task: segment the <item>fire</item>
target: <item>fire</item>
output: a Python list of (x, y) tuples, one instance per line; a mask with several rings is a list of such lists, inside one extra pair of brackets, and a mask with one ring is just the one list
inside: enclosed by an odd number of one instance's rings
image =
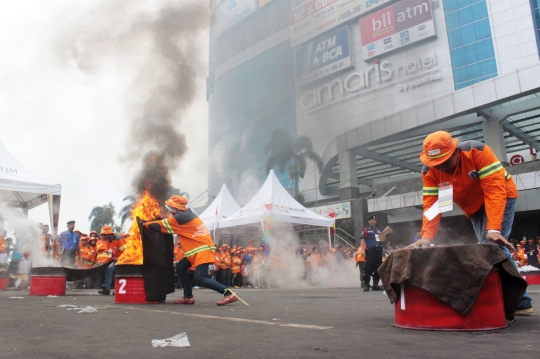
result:
[(126, 248), (117, 261), (117, 265), (143, 265), (143, 252), (142, 239), (136, 219), (138, 217), (144, 220), (150, 220), (156, 218), (160, 215), (161, 209), (157, 200), (151, 196), (149, 192), (145, 191), (137, 202), (133, 207), (131, 220), (133, 220), (129, 233), (129, 237), (127, 239)]

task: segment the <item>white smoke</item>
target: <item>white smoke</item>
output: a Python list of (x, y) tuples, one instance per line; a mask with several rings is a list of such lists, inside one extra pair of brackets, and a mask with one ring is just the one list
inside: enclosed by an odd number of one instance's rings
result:
[(13, 239), (16, 250), (22, 253), (26, 252), (30, 252), (30, 256), (29, 258), (32, 262), (34, 267), (51, 266), (58, 266), (58, 264), (51, 259), (48, 259), (42, 256), (41, 252), (42, 244), (40, 236), (41, 232), (40, 225), (39, 223), (27, 218), (27, 217), (20, 208), (11, 207), (5, 203), (0, 203), (0, 216), (4, 219), (5, 223), (4, 225), (7, 232), (7, 236)]

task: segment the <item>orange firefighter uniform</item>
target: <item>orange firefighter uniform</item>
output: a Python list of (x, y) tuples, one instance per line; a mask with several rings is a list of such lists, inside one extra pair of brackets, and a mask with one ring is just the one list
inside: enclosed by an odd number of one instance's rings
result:
[(177, 234), (178, 238), (186, 257), (194, 268), (201, 264), (214, 263), (215, 260), (214, 255), (215, 247), (211, 237), (206, 227), (200, 218), (190, 210), (177, 212), (178, 213), (163, 220), (150, 221), (145, 223), (144, 226), (153, 231), (170, 234)]
[[(458, 164), (454, 173), (450, 174), (426, 166), (422, 167), (424, 211), (428, 210), (438, 199), (439, 184), (450, 183), (453, 187), (453, 200), (463, 211), (469, 219), (484, 206), (488, 220), (487, 229), (497, 230), (501, 229), (507, 198), (518, 198), (518, 193), (515, 183), (493, 152), (490, 147), (480, 142), (472, 141), (457, 142), (456, 138), (453, 147), (443, 154), (431, 151), (431, 155), (422, 152), (421, 158), (423, 163), (429, 163), (429, 158), (438, 158), (451, 155), (458, 148)], [(438, 231), (441, 215), (440, 213), (430, 221), (423, 215), (422, 238), (433, 240)]]

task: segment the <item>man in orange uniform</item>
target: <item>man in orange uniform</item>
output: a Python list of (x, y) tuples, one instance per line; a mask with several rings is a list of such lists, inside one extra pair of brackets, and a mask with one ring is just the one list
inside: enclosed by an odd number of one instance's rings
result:
[[(495, 242), (515, 266), (510, 251), (514, 249), (507, 240), (512, 228), (518, 192), (514, 182), (493, 152), (490, 147), (479, 141), (460, 141), (453, 139), (449, 133), (444, 131), (437, 131), (427, 136), (423, 144), (423, 148), (420, 159), (424, 166), (422, 170), (424, 211), (422, 231), (422, 238), (408, 247), (418, 247), (431, 244), (438, 231), (441, 215), (438, 211), (439, 191), (442, 195), (441, 201), (457, 204), (470, 219), (479, 242), (484, 243)], [(525, 293), (516, 311), (516, 315), (530, 315), (533, 311), (530, 294)], [(429, 221), (428, 210), (434, 205), (437, 214)]]
[(356, 256), (356, 267), (359, 267), (360, 275), (361, 288), (364, 288), (364, 279), (365, 265), (366, 261), (365, 252), (362, 246), (363, 245), (359, 245), (357, 249)]
[(248, 241), (248, 245), (245, 249), (245, 251), (249, 252), (257, 250), (257, 249), (258, 248), (253, 245), (254, 244), (254, 240), (253, 239), (249, 239)]
[(240, 288), (242, 285), (241, 267), (242, 263), (241, 254), (242, 256), (242, 251), (241, 249), (237, 249), (231, 259), (231, 263), (232, 283), (234, 288)]
[(123, 241), (119, 241), (115, 239), (113, 228), (110, 226), (103, 226), (100, 235), (101, 238), (96, 245), (97, 253), (97, 263), (109, 263), (106, 272), (102, 290), (98, 291), (99, 294), (105, 295), (109, 295), (114, 281), (115, 273), (115, 264), (122, 251), (120, 249), (121, 247), (125, 248)]
[(172, 213), (168, 219), (145, 222), (144, 226), (152, 231), (178, 235), (178, 239), (185, 253), (185, 257), (179, 262), (179, 274), (184, 293), (184, 297), (173, 302), (176, 304), (195, 304), (192, 292), (192, 288), (189, 281), (188, 270), (191, 266), (195, 266), (195, 284), (218, 292), (224, 295), (224, 299), (216, 303), (220, 306), (228, 304), (238, 300), (237, 296), (225, 286), (209, 278), (208, 272), (208, 268), (215, 260), (214, 255), (215, 247), (211, 237), (205, 225), (195, 213), (186, 207), (188, 202), (185, 197), (175, 195), (165, 202), (167, 209)]
[(230, 269), (231, 260), (229, 251), (230, 249), (227, 244), (223, 244), (222, 247), (222, 252), (220, 256), (220, 283), (228, 287), (231, 286), (231, 267)]

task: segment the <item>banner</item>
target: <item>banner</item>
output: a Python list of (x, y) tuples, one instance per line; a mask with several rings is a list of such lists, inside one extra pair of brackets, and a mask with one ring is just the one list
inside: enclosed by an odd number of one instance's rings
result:
[(222, 34), (226, 30), (249, 15), (255, 12), (258, 8), (258, 4), (259, 0), (223, 0), (217, 4), (214, 13), (214, 19), (213, 23), (214, 29), (214, 37), (216, 38)]
[(301, 86), (352, 66), (350, 54), (348, 26), (345, 26), (339, 29), (321, 37), (314, 41), (298, 48), (295, 52), (295, 65), (297, 86)]
[(403, 0), (395, 4), (387, 7), (360, 19), (360, 23), (362, 46), (363, 59), (365, 61), (416, 42), (436, 36), (430, 0)]
[(290, 15), (290, 29), (291, 47), (295, 47), (315, 37), (344, 23), (381, 7), (395, 1), (396, 0), (305, 0), (299, 5), (295, 7)]
[(338, 219), (342, 219), (351, 218), (351, 206), (350, 202), (342, 202), (338, 203), (310, 208), (308, 209), (317, 214), (327, 218)]

